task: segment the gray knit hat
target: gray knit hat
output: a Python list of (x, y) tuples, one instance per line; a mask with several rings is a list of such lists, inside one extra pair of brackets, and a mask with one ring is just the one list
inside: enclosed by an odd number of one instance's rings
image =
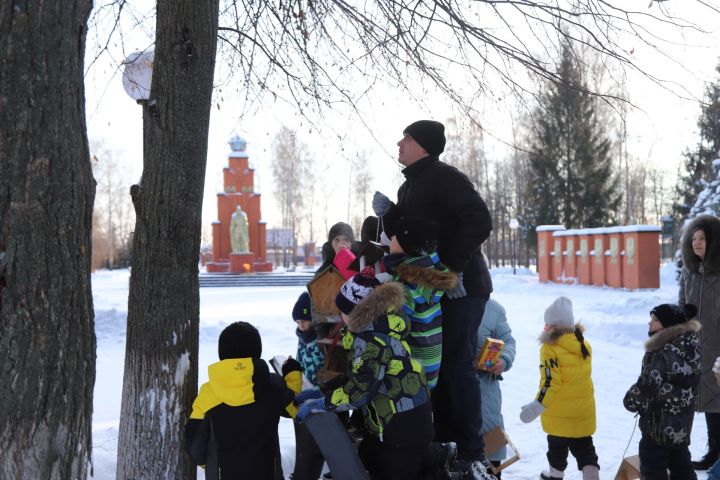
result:
[(554, 301), (546, 310), (544, 316), (545, 324), (560, 327), (572, 328), (575, 324), (571, 301), (567, 297), (561, 296)]

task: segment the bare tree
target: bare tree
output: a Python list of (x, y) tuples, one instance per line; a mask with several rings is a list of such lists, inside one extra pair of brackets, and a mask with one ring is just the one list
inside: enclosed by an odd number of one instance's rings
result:
[(287, 267), (290, 265), (288, 254), (296, 252), (297, 229), (298, 221), (302, 216), (308, 206), (306, 199), (306, 193), (308, 189), (309, 171), (310, 162), (306, 145), (298, 137), (297, 132), (286, 127), (282, 127), (276, 135), (273, 144), (272, 168), (275, 187), (275, 194), (280, 206), (283, 231), (289, 232), (294, 245), (283, 245), (283, 266)]
[[(354, 202), (348, 202), (348, 212), (352, 211), (354, 215), (348, 215), (348, 221), (351, 221), (355, 232), (359, 235), (363, 221), (369, 214), (369, 204), (373, 191), (373, 175), (368, 166), (368, 160), (367, 153), (363, 151), (359, 151), (350, 161), (351, 166), (350, 173), (350, 183), (348, 190), (352, 195)], [(354, 207), (351, 211), (350, 205), (354, 203)]]
[[(97, 182), (97, 191), (93, 224), (93, 268), (104, 267), (111, 269), (118, 263), (126, 267), (129, 260), (131, 223), (134, 219), (130, 197), (128, 193), (130, 182), (128, 172), (124, 164), (120, 162), (116, 154), (109, 149), (100, 141), (94, 141), (90, 146), (93, 172)], [(105, 246), (99, 252), (96, 245)]]
[[(561, 82), (552, 62), (548, 61), (558, 41), (576, 43), (625, 68), (639, 71), (652, 81), (685, 94), (683, 87), (664, 80), (661, 72), (648, 71), (634, 63), (626, 46), (632, 41), (668, 56), (665, 50), (675, 41), (666, 34), (668, 26), (687, 32), (702, 32), (701, 27), (683, 18), (690, 6), (656, 2), (651, 8), (636, 10), (618, 2), (531, 0), (477, 0), (469, 3), (428, 0), (402, 0), (353, 4), (345, 0), (278, 2), (230, 0), (222, 11), (220, 33), (222, 51), (242, 77), (246, 99), (253, 100), (265, 94), (297, 106), (305, 114), (342, 102), (352, 105), (383, 77), (423, 103), (429, 90), (442, 92), (468, 114), (477, 117), (474, 100), (479, 95), (497, 94), (499, 84), (520, 95), (535, 95), (528, 79)], [(705, 0), (694, 0), (691, 6), (708, 16), (718, 14), (718, 6)]]
[(92, 476), (91, 435), (96, 343), (90, 281), (91, 223), (95, 187), (90, 164), (84, 109), (85, 97), (83, 73), (87, 19), (91, 8), (91, 1), (25, 0), (0, 3), (0, 131), (0, 328), (0, 398), (4, 399), (0, 414), (0, 479), (80, 479)]
[(197, 387), (197, 367), (199, 324), (198, 262), (201, 230), (201, 214), (207, 151), (207, 142), (217, 38), (218, 0), (158, 0), (155, 57), (150, 98), (143, 106), (144, 132), (144, 163), (141, 183), (130, 188), (136, 215), (128, 308), (128, 319), (122, 401), (118, 443), (117, 479), (161, 478), (195, 478), (196, 468), (182, 449), (182, 434)]
[(667, 173), (659, 168), (655, 167), (648, 169), (648, 187), (650, 192), (648, 198), (650, 204), (649, 208), (651, 221), (656, 224), (662, 224), (662, 217), (671, 213), (672, 207), (672, 187), (669, 183), (667, 177)]
[(626, 208), (626, 216), (623, 223), (628, 224), (646, 223), (648, 221), (647, 210), (648, 191), (649, 187), (648, 168), (647, 164), (632, 156), (628, 155), (627, 161), (627, 169), (624, 173), (626, 176), (625, 182), (626, 188), (625, 196)]

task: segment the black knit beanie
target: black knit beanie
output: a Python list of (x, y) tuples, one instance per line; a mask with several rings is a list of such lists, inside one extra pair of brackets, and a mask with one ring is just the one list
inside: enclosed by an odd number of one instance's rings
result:
[(405, 253), (411, 256), (419, 256), (426, 255), (433, 252), (437, 249), (437, 226), (434, 222), (418, 217), (402, 217), (394, 226), (394, 232), (398, 242)]
[(305, 320), (312, 321), (311, 310), (311, 299), (308, 292), (303, 292), (299, 297), (295, 304), (292, 312), (292, 316), (293, 320)]
[(378, 217), (374, 216), (367, 216), (363, 222), (361, 228), (361, 242), (378, 241), (378, 235), (379, 221)]
[(650, 313), (656, 316), (664, 328), (683, 323), (695, 317), (698, 311), (696, 306), (691, 304), (687, 304), (683, 306), (672, 304), (662, 304), (653, 308)]
[(341, 312), (348, 315), (352, 312), (353, 308), (371, 293), (375, 287), (379, 286), (380, 284), (375, 275), (375, 271), (373, 267), (365, 267), (361, 272), (355, 275), (344, 283), (336, 297), (335, 303)]
[(354, 235), (352, 227), (346, 223), (342, 222), (338, 222), (331, 227), (328, 234), (328, 242), (332, 243), (333, 239), (339, 235), (343, 235), (347, 237), (351, 242), (354, 241)]
[(257, 329), (252, 325), (246, 322), (240, 321), (229, 325), (224, 329), (220, 335), (218, 345), (218, 352), (220, 360), (239, 358), (261, 358), (262, 346), (260, 335)]
[(409, 125), (404, 129), (403, 133), (410, 136), (430, 155), (438, 156), (444, 151), (446, 140), (444, 133), (445, 126), (439, 122), (431, 120), (419, 120)]

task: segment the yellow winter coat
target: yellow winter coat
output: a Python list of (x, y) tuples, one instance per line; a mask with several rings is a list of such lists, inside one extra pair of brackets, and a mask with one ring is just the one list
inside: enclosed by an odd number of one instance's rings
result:
[(540, 340), (542, 344), (540, 354), (540, 386), (536, 398), (544, 407), (541, 417), (542, 429), (549, 435), (570, 438), (579, 438), (593, 435), (596, 429), (596, 418), (593, 383), (591, 377), (592, 348), (586, 339), (584, 342), (590, 354), (584, 359), (581, 350), (581, 345), (575, 333), (575, 328), (583, 333), (583, 327), (579, 324), (573, 329), (556, 328), (541, 335)]

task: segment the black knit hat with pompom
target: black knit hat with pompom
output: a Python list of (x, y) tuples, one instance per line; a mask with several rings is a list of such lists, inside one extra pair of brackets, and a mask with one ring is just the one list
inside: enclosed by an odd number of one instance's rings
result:
[(342, 313), (348, 315), (352, 312), (353, 308), (372, 292), (374, 288), (380, 285), (375, 275), (375, 271), (373, 267), (365, 267), (361, 272), (355, 275), (344, 283), (336, 297), (335, 303)]

